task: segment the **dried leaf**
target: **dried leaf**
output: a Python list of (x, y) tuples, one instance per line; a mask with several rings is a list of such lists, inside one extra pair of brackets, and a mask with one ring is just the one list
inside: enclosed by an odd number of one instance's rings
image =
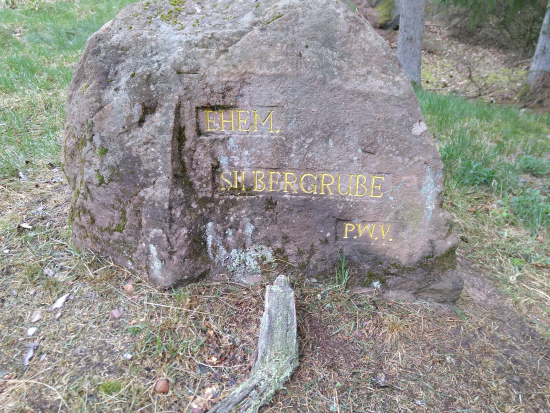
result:
[(123, 287), (125, 291), (129, 293), (133, 292), (135, 288), (134, 288), (133, 284), (129, 283), (129, 284), (124, 285), (124, 287)]
[(55, 320), (57, 320), (61, 317), (62, 313), (60, 310), (56, 315), (55, 318)]
[(89, 293), (84, 296), (85, 298), (89, 298), (93, 301), (94, 301), (99, 298), (99, 294), (95, 292), (91, 292), (93, 293)]
[(34, 355), (34, 350), (39, 347), (39, 343), (34, 342), (27, 345), (25, 346), (29, 348), (29, 349), (23, 359), (23, 365), (26, 366), (27, 366)]
[(39, 321), (42, 317), (41, 316), (41, 310), (36, 310), (31, 314), (30, 321), (32, 323)]
[(121, 317), (124, 313), (125, 310), (124, 307), (120, 307), (119, 309), (112, 310), (110, 313), (111, 317), (115, 319), (117, 319)]
[(384, 375), (380, 375), (380, 376), (370, 379), (379, 385), (379, 386), (384, 387), (388, 387), (389, 385), (385, 379)]
[(218, 395), (219, 391), (218, 386), (214, 385), (215, 386), (205, 388), (202, 395), (196, 397), (193, 401), (190, 406), (193, 412), (203, 412), (209, 410), (211, 407), (211, 401)]
[(62, 308), (63, 305), (69, 296), (71, 294), (67, 293), (69, 294), (66, 294), (57, 299), (54, 304), (50, 307), (50, 311), (52, 311), (56, 309)]
[(24, 181), (28, 181), (28, 179), (20, 170), (18, 173), (20, 179)]
[(19, 224), (19, 228), (20, 227), (24, 229), (33, 229), (33, 226), (29, 225), (31, 224), (26, 223), (23, 223)]

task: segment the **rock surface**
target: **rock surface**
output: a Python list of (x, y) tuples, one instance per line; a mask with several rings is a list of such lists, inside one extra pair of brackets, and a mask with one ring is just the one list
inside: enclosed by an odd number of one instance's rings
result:
[(432, 298), (438, 301), (454, 301), (463, 289), (455, 258), (456, 239), (450, 228), (450, 217), (439, 208), (443, 177), (441, 157), (432, 144), (416, 96), (394, 54), (368, 23), (348, 8), (345, 2), (289, 0), (193, 1), (174, 0), (131, 4), (90, 38), (83, 56), (75, 68), (68, 94), (63, 167), (73, 190), (70, 218), (75, 245), (104, 254), (162, 286), (208, 278), (254, 282), (278, 259), (294, 264), (305, 277), (332, 277), (341, 251), (350, 265), (351, 285), (367, 286), (377, 281), (389, 298)]

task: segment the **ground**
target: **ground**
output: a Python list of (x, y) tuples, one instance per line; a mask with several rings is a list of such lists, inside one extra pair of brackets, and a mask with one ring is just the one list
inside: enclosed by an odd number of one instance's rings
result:
[[(452, 305), (429, 302), (386, 302), (373, 289), (368, 293), (352, 292), (336, 281), (322, 285), (304, 285), (292, 264), (280, 260), (264, 271), (265, 283), (249, 286), (227, 283), (203, 283), (164, 292), (103, 257), (72, 248), (67, 217), (70, 192), (60, 168), (59, 153), (64, 119), (63, 104), (71, 67), (81, 52), (86, 38), (126, 3), (83, 0), (79, 2), (14, 2), (12, 8), (0, 9), (0, 188), (0, 407), (1, 412), (96, 411), (186, 412), (206, 409), (247, 377), (253, 362), (266, 285), (280, 272), (294, 275), (298, 322), (300, 365), (288, 383), (261, 412), (391, 412), (398, 411), (465, 412), (550, 412), (550, 307), (548, 217), (550, 133), (548, 115), (514, 107), (514, 97), (526, 69), (520, 63), (510, 67), (510, 55), (503, 51), (468, 45), (449, 38), (443, 27), (427, 26), (423, 66), (423, 91), (418, 94), (429, 128), (443, 156), (447, 173), (442, 205), (453, 215), (453, 228), (459, 240), (458, 258), (466, 285), (460, 299)], [(160, 377), (170, 380), (169, 392), (161, 395), (152, 388)], [(29, 47), (43, 37), (53, 49)], [(23, 360), (31, 347), (35, 352), (26, 367)], [(394, 47), (396, 33), (382, 33)], [(66, 297), (60, 308), (51, 308), (59, 297)], [(26, 337), (30, 327), (38, 328), (33, 337)], [(377, 17), (360, 6), (359, 12)], [(42, 318), (32, 322), (36, 310)]]

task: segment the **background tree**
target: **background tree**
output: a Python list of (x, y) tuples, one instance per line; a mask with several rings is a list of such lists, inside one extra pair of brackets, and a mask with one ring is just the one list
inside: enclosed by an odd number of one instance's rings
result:
[(550, 89), (550, 2), (549, 0), (538, 40), (536, 49), (532, 63), (526, 78), (524, 87), (520, 93), (520, 98), (523, 91), (523, 95), (536, 103), (541, 103), (547, 107), (546, 101), (548, 97), (548, 89)]
[(426, 0), (402, 0), (397, 49), (397, 56), (400, 62), (412, 83), (417, 87), (421, 87), (421, 62), (422, 40), (424, 25), (425, 4)]
[[(515, 34), (519, 34), (521, 30), (517, 31), (517, 27), (526, 26), (524, 31), (528, 42), (521, 46), (525, 52), (532, 52), (534, 39), (539, 34), (536, 43), (536, 47), (531, 66), (526, 77), (525, 82), (518, 95), (519, 99), (546, 106), (550, 103), (550, 2), (546, 0), (441, 0), (437, 3), (447, 6), (454, 5), (464, 9), (468, 9), (471, 20), (469, 24), (473, 26), (498, 16), (497, 25), (505, 29), (510, 38), (503, 36), (505, 42), (513, 38), (510, 28), (514, 28)], [(542, 19), (542, 25), (539, 33), (538, 28)]]

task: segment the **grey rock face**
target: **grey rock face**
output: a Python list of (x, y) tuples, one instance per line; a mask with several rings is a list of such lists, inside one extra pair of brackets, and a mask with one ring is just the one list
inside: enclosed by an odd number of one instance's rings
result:
[(456, 240), (449, 227), (449, 216), (439, 208), (443, 178), (441, 157), (432, 144), (413, 90), (392, 51), (370, 26), (342, 2), (290, 0), (192, 1), (174, 0), (131, 4), (89, 39), (83, 56), (75, 68), (68, 94), (64, 152), (64, 170), (73, 189), (70, 217), (75, 245), (104, 254), (162, 286), (206, 278), (259, 281), (262, 269), (279, 259), (294, 264), (305, 277), (331, 277), (341, 251), (351, 265), (352, 285), (368, 285), (377, 280), (390, 298), (431, 298), (440, 301), (457, 299), (462, 287), (455, 256)]

